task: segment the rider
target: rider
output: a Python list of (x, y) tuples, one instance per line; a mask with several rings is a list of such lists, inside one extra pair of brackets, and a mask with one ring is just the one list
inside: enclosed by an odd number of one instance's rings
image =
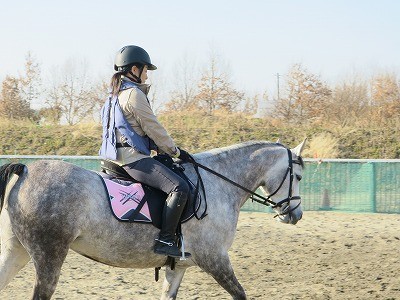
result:
[[(157, 70), (156, 66), (152, 64), (149, 55), (143, 48), (131, 44), (120, 49), (116, 55), (114, 67), (115, 73), (112, 77), (110, 86), (111, 95), (102, 108), (103, 140), (99, 155), (123, 167), (130, 176), (136, 180), (145, 184), (161, 190), (168, 194), (162, 217), (162, 228), (154, 247), (154, 253), (175, 257), (180, 257), (181, 253), (175, 242), (175, 233), (183, 210), (189, 195), (189, 187), (186, 181), (162, 164), (150, 156), (152, 150), (161, 151), (173, 157), (186, 161), (191, 161), (190, 155), (185, 151), (177, 147), (165, 128), (161, 125), (153, 112), (147, 97), (150, 86), (146, 84), (148, 70)], [(187, 252), (185, 256), (191, 256)]]

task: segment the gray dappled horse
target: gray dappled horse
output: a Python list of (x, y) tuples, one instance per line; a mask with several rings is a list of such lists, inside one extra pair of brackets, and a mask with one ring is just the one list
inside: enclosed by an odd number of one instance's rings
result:
[[(33, 299), (50, 299), (55, 290), (63, 263), (70, 249), (96, 261), (113, 266), (127, 268), (153, 268), (165, 265), (166, 257), (154, 254), (152, 248), (159, 229), (147, 224), (119, 222), (112, 215), (102, 181), (96, 173), (65, 162), (54, 160), (40, 160), (26, 166), (16, 164), (2, 169), (0, 183), (4, 187), (8, 180), (7, 188), (1, 194), (3, 205), (0, 221), (1, 239), (0, 278), (0, 292), (32, 258), (36, 272), (36, 280), (33, 293)], [(191, 266), (198, 266), (213, 277), (234, 299), (246, 299), (245, 292), (235, 276), (228, 253), (234, 239), (240, 209), (249, 197), (249, 193), (202, 169), (200, 172), (204, 181), (208, 205), (207, 216), (201, 220), (193, 218), (181, 226), (185, 239), (185, 249), (193, 255), (189, 259), (182, 261), (177, 260), (175, 268), (166, 267), (165, 277), (161, 299), (176, 299), (177, 293), (186, 269)], [(282, 205), (275, 207), (280, 220), (284, 223), (296, 224), (302, 217), (298, 183), (301, 178), (303, 165), (300, 156), (305, 141), (290, 151), (280, 144), (267, 142), (249, 142), (193, 155), (197, 161), (249, 189), (254, 191), (260, 186), (268, 193), (276, 193), (270, 198), (276, 203), (283, 200)], [(193, 181), (196, 177), (193, 167), (185, 165), (186, 173)], [(291, 172), (287, 171), (292, 158), (295, 163)], [(10, 176), (18, 172), (19, 176)]]

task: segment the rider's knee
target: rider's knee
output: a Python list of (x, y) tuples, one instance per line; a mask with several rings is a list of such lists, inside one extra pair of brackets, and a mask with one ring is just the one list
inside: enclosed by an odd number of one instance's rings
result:
[(187, 196), (188, 196), (190, 192), (190, 188), (188, 183), (184, 180), (182, 180), (184, 179), (180, 180), (174, 191), (176, 192), (180, 192), (186, 195)]

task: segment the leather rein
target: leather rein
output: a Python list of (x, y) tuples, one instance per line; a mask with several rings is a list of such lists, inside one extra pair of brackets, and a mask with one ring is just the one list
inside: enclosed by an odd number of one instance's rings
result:
[[(250, 198), (251, 200), (259, 203), (266, 206), (270, 206), (274, 209), (278, 207), (281, 208), (284, 203), (288, 203), (284, 211), (283, 211), (273, 217), (282, 216), (289, 214), (300, 206), (301, 202), (301, 196), (292, 196), (292, 188), (294, 175), (293, 172), (293, 164), (303, 165), (300, 160), (293, 160), (291, 150), (286, 148), (288, 155), (288, 167), (282, 180), (279, 186), (274, 192), (269, 195), (265, 197), (258, 194), (235, 182), (223, 175), (197, 162), (192, 158), (192, 161), (189, 162), (195, 166), (201, 168), (214, 175), (247, 192), (251, 195)], [(288, 174), (289, 174), (289, 186), (288, 197), (276, 203), (270, 198), (273, 196), (279, 191), (285, 181)], [(289, 204), (291, 200), (300, 200), (298, 204), (293, 208), (289, 210)]]

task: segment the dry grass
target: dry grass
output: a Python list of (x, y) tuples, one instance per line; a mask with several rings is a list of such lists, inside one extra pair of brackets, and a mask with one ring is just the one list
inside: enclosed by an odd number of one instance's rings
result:
[(339, 143), (338, 138), (334, 137), (331, 133), (327, 133), (323, 132), (312, 137), (308, 144), (308, 146), (303, 154), (305, 157), (320, 158), (338, 158), (340, 153), (339, 150)]
[[(279, 138), (281, 142), (289, 147), (294, 147), (307, 137), (309, 141), (306, 147), (304, 157), (333, 158), (400, 158), (400, 145), (397, 140), (400, 135), (400, 124), (393, 123), (389, 126), (377, 126), (373, 124), (366, 126), (352, 126), (340, 127), (329, 124), (292, 124), (268, 118), (254, 118), (243, 113), (237, 113), (217, 112), (211, 116), (201, 112), (191, 111), (182, 111), (175, 113), (164, 113), (159, 116), (159, 120), (166, 128), (178, 146), (194, 153), (251, 140), (263, 140), (275, 142)], [(73, 126), (63, 125), (39, 125), (31, 122), (0, 120), (0, 155), (8, 155), (12, 154), (23, 155), (97, 155), (101, 142), (101, 126), (97, 123), (82, 124)]]

